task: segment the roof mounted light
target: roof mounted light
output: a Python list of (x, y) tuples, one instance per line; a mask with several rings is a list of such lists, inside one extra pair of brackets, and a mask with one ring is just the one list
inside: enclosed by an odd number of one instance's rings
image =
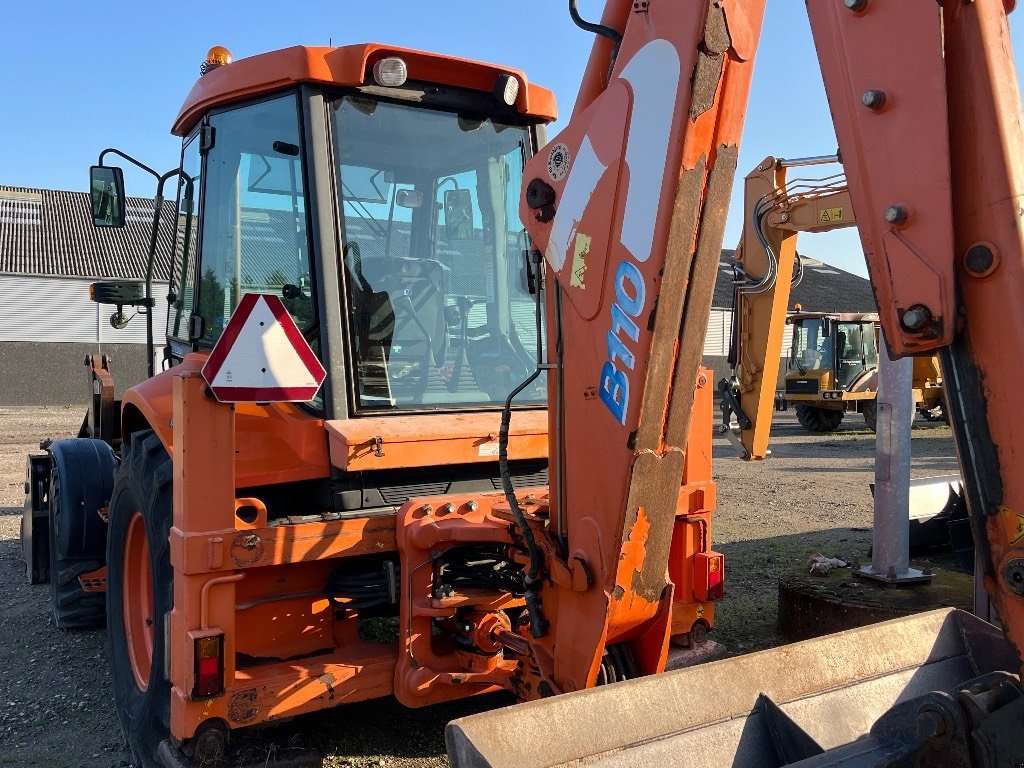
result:
[(519, 80), (514, 76), (510, 74), (502, 74), (498, 76), (495, 88), (495, 94), (499, 100), (508, 106), (513, 106), (516, 102), (519, 93), (520, 85)]
[(374, 64), (373, 71), (373, 76), (376, 83), (381, 86), (392, 87), (399, 87), (405, 84), (408, 76), (408, 72), (406, 62), (402, 59), (396, 56), (392, 56), (381, 59)]
[(227, 48), (222, 46), (215, 46), (209, 49), (206, 59), (201, 66), (201, 76), (206, 74), (216, 68), (232, 63), (234, 57)]

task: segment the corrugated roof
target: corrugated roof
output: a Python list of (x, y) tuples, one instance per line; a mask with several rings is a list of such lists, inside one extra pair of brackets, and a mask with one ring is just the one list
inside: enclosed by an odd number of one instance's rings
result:
[[(791, 310), (795, 303), (800, 303), (803, 311), (814, 312), (877, 312), (877, 306), (870, 282), (866, 279), (811, 258), (803, 256), (804, 272), (802, 282), (792, 290), (789, 304)], [(713, 306), (719, 308), (731, 308), (733, 301), (733, 280), (734, 250), (723, 250), (716, 283)]]
[[(153, 200), (128, 196), (126, 203), (126, 226), (121, 229), (101, 229), (93, 226), (88, 193), (67, 191), (0, 186), (0, 274), (103, 278), (144, 279), (153, 211)], [(157, 245), (154, 279), (164, 281), (169, 279), (175, 217), (174, 202), (165, 202)]]

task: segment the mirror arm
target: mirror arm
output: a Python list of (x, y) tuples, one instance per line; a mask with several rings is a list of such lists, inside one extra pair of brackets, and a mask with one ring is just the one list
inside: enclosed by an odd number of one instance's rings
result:
[[(157, 190), (154, 199), (154, 210), (146, 268), (145, 298), (147, 309), (146, 315), (147, 365), (148, 376), (152, 378), (155, 374), (155, 362), (154, 357), (155, 349), (152, 308), (155, 303), (152, 297), (152, 283), (155, 264), (155, 254), (160, 222), (164, 200), (164, 186), (169, 179), (180, 176), (185, 177), (191, 184), (191, 180), (177, 168), (161, 175), (117, 150), (105, 150), (114, 152), (153, 174), (157, 177)], [(103, 152), (99, 161), (102, 163)]]
[(104, 158), (108, 154), (114, 154), (131, 163), (137, 167), (151, 175), (159, 181), (163, 178), (158, 172), (127, 154), (115, 148), (107, 148), (100, 152), (97, 164), (102, 167)]
[(146, 276), (146, 292), (145, 297), (147, 309), (146, 316), (147, 350), (147, 365), (148, 375), (151, 379), (155, 374), (153, 316), (152, 308), (155, 303), (152, 297), (152, 283), (155, 264), (155, 254), (160, 222), (164, 200), (164, 189), (166, 182), (172, 178), (179, 177), (186, 178), (188, 185), (192, 183), (190, 177), (177, 168), (160, 175), (133, 160), (137, 164), (157, 176), (158, 181), (156, 194), (154, 198), (154, 213), (150, 237)]
[(152, 284), (155, 261), (155, 254), (160, 222), (164, 200), (164, 189), (166, 182), (172, 178), (179, 177), (183, 178), (187, 185), (192, 185), (192, 179), (179, 168), (175, 168), (162, 175), (140, 161), (124, 152), (115, 148), (107, 148), (99, 153), (98, 165), (102, 167), (106, 156), (112, 153), (153, 176), (157, 181), (157, 188), (154, 200), (154, 212), (147, 259), (145, 289), (147, 352), (147, 369), (149, 378), (155, 375), (153, 319), (152, 309), (155, 303), (152, 297)]

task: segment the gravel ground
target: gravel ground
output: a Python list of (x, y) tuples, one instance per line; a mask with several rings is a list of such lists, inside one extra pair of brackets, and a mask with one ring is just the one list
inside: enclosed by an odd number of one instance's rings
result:
[[(870, 543), (873, 436), (855, 414), (832, 436), (807, 435), (789, 412), (777, 415), (771, 461), (751, 464), (737, 459), (724, 441), (715, 440), (715, 476), (719, 486), (719, 510), (713, 525), (713, 546), (726, 555), (727, 596), (717, 607), (718, 627), (712, 636), (735, 654), (776, 645), (776, 577), (816, 552), (849, 560), (865, 556)], [(0, 754), (0, 765), (102, 768), (131, 765), (129, 752), (124, 748), (112, 703), (103, 631), (60, 633), (49, 615), (49, 587), (26, 585), (18, 537), (26, 454), (38, 448), (38, 439), (76, 434), (84, 410), (77, 408), (0, 408), (0, 584)], [(408, 768), (445, 765), (442, 731), (447, 720), (510, 701), (502, 696), (412, 711), (391, 700), (366, 702), (299, 719), (284, 728), (301, 731), (324, 748), (329, 766)], [(913, 441), (915, 477), (957, 471), (949, 428), (918, 420)]]

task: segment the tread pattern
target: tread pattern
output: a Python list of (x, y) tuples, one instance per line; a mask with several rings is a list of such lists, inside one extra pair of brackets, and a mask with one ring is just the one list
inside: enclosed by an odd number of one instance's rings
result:
[(831, 410), (803, 404), (796, 404), (795, 409), (797, 417), (801, 425), (810, 432), (821, 434), (834, 432), (839, 426), (843, 419), (844, 413), (840, 410)]
[(61, 557), (56, 546), (57, 539), (54, 516), (60, 508), (62, 492), (58, 470), (55, 466), (51, 471), (49, 531), (50, 565), (50, 581), (54, 616), (57, 627), (62, 630), (90, 629), (103, 626), (106, 614), (104, 593), (88, 593), (83, 590), (79, 581), (80, 575), (100, 568), (104, 563), (100, 561), (67, 560)]

